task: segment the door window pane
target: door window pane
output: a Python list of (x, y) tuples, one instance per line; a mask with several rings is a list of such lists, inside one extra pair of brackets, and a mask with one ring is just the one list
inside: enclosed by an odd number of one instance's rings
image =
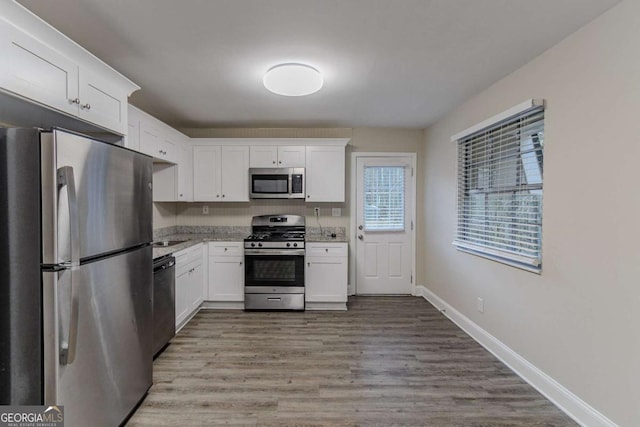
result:
[(403, 231), (405, 227), (405, 168), (401, 166), (364, 166), (364, 226), (367, 231)]

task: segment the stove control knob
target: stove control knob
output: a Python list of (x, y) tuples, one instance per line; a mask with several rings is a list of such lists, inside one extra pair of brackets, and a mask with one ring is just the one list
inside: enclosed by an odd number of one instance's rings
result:
[(262, 243), (258, 243), (258, 246), (261, 247), (263, 246)]
[(255, 247), (255, 243), (251, 243), (251, 247)]
[(291, 243), (287, 243), (286, 246), (289, 247), (291, 246)]
[(299, 245), (296, 243), (294, 243), (293, 246), (296, 247)]

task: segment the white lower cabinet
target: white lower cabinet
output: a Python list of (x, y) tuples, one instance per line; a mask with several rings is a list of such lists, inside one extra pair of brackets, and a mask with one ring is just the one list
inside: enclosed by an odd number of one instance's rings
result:
[(179, 330), (197, 311), (204, 299), (204, 286), (203, 244), (198, 244), (191, 247), (175, 253), (176, 265), (175, 298), (176, 310), (176, 330)]
[[(225, 305), (230, 308), (239, 308), (239, 303), (244, 304), (244, 253), (243, 242), (209, 242), (208, 283), (208, 300), (212, 302), (225, 303), (236, 303), (235, 305), (231, 304)], [(221, 308), (225, 307), (220, 305), (218, 306)]]
[(346, 310), (348, 279), (348, 254), (347, 243), (324, 243), (308, 242), (306, 247), (305, 264), (305, 295), (306, 309)]

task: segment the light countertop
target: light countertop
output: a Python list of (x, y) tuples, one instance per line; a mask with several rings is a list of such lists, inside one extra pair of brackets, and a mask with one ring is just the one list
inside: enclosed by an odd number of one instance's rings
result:
[(204, 243), (212, 241), (228, 241), (235, 242), (242, 241), (247, 237), (246, 233), (216, 234), (203, 234), (188, 233), (184, 234), (175, 234), (164, 236), (156, 241), (182, 240), (186, 240), (185, 242), (171, 246), (165, 247), (153, 247), (153, 258), (155, 259), (186, 249), (199, 243)]

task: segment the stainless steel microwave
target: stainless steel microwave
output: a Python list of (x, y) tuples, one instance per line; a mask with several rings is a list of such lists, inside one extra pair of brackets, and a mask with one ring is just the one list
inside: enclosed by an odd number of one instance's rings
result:
[(260, 198), (265, 199), (280, 199), (305, 198), (305, 168), (249, 168), (250, 198), (256, 199)]

